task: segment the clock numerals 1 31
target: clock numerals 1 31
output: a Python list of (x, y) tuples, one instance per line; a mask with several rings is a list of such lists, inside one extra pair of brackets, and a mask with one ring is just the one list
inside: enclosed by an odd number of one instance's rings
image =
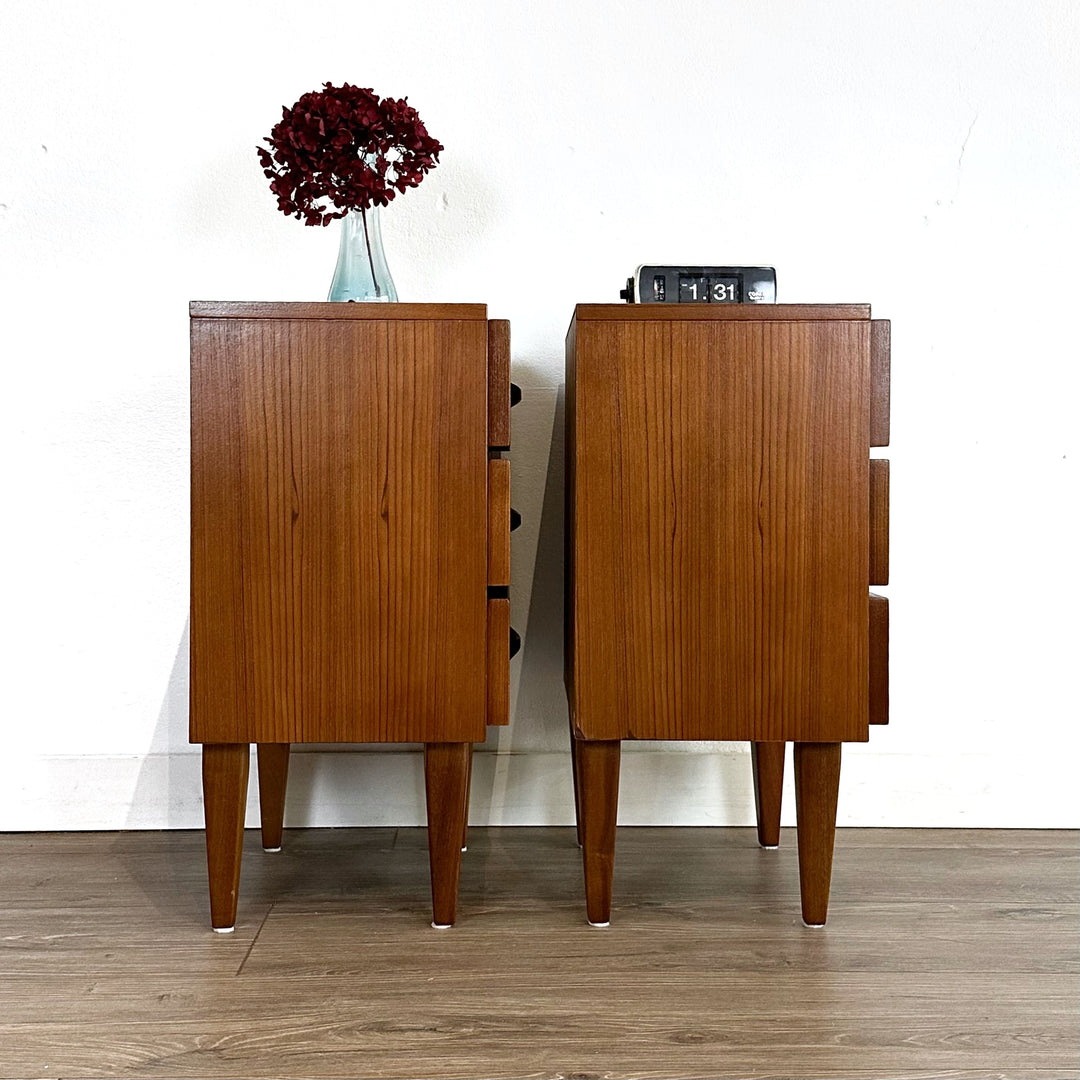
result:
[(678, 297), (679, 303), (739, 303), (739, 279), (732, 276), (715, 277), (688, 273), (679, 273)]

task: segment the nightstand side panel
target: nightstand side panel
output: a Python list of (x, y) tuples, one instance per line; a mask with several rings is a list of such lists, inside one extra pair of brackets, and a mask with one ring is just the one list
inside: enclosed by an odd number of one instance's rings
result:
[(242, 307), (235, 318), (192, 319), (192, 740), (197, 742), (476, 741), (484, 739), (486, 703), (487, 437), (487, 326), (484, 320), (396, 319), (243, 318)]
[(869, 342), (867, 319), (771, 320), (764, 311), (755, 319), (683, 320), (663, 312), (651, 319), (575, 321), (573, 403), (569, 403), (573, 518), (570, 632), (573, 650), (571, 708), (577, 731), (588, 740), (617, 738), (843, 741), (867, 738)]

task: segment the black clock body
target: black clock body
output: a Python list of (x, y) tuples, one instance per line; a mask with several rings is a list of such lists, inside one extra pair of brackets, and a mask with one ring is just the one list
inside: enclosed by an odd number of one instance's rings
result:
[(626, 288), (619, 295), (628, 302), (697, 304), (710, 303), (776, 303), (776, 273), (773, 267), (695, 266), (666, 266), (644, 265), (639, 267), (634, 277), (628, 280)]

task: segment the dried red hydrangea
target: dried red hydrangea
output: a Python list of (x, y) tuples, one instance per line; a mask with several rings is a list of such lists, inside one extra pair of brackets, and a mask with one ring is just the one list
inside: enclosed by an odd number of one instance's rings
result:
[(283, 108), (282, 119), (263, 141), (271, 148), (257, 147), (259, 158), (281, 211), (302, 220), (308, 225), (325, 225), (353, 210), (365, 210), (372, 205), (386, 206), (397, 194), (417, 185), (436, 164), (442, 144), (430, 136), (416, 111), (404, 99), (380, 98), (370, 89), (359, 88), (346, 83), (339, 88), (327, 82), (322, 90), (305, 94), (290, 108)]

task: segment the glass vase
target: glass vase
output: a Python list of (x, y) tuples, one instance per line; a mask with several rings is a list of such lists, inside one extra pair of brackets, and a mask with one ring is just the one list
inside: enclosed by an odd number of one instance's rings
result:
[(398, 297), (383, 250), (378, 206), (352, 212), (342, 218), (338, 258), (328, 297), (330, 301), (396, 302)]

